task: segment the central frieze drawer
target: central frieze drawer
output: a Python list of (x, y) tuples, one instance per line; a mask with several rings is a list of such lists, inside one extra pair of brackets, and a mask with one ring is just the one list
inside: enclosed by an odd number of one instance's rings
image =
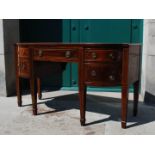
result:
[(79, 53), (77, 49), (35, 49), (34, 52), (34, 60), (44, 60), (46, 61), (51, 60), (55, 61), (53, 60), (58, 61), (58, 60), (61, 61), (70, 61), (68, 60), (74, 61), (78, 61), (79, 57)]
[(121, 50), (117, 49), (104, 49), (106, 50), (100, 49), (87, 49), (89, 50), (85, 50), (85, 62), (91, 62), (95, 61), (96, 63), (96, 61), (105, 62), (116, 62), (121, 61), (122, 57), (122, 53)]
[(116, 63), (117, 64), (112, 64), (108, 63), (110, 64), (96, 63), (85, 63), (84, 70), (85, 68), (85, 83), (90, 85), (94, 85), (95, 86), (102, 85), (107, 86), (105, 85), (111, 86), (116, 85), (121, 83), (121, 65)]

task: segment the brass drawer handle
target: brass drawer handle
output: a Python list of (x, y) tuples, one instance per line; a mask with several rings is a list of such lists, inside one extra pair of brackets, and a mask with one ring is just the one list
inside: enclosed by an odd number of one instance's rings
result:
[(94, 70), (91, 71), (91, 76), (95, 77), (96, 75), (96, 71)]
[(41, 50), (40, 49), (38, 53), (39, 57), (43, 56), (43, 51)]
[(110, 75), (109, 78), (112, 82), (113, 81), (115, 80), (115, 77), (112, 75)]
[(97, 55), (94, 51), (92, 54), (92, 58), (95, 59), (97, 58)]
[(70, 58), (71, 56), (71, 51), (66, 51), (65, 56), (66, 58)]
[(109, 59), (110, 57), (113, 61), (115, 58), (115, 57), (113, 53), (110, 53), (109, 55)]

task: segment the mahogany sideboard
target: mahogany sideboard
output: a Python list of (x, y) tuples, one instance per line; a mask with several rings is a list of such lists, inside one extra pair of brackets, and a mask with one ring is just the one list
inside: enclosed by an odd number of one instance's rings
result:
[[(38, 63), (55, 62), (61, 63), (62, 62), (71, 62), (78, 63), (78, 79), (80, 106), (80, 119), (81, 125), (85, 125), (86, 99), (86, 86), (121, 86), (122, 90), (121, 109), (122, 107), (121, 114), (122, 120), (121, 122), (122, 128), (126, 128), (127, 118), (128, 97), (128, 93), (129, 85), (133, 83), (134, 93), (133, 115), (137, 116), (137, 111), (139, 91), (140, 70), (141, 50), (141, 44), (106, 44), (84, 43), (79, 44), (65, 43), (16, 43), (15, 46), (16, 73), (16, 88), (17, 92), (18, 106), (22, 106), (21, 79), (24, 78), (28, 78), (30, 81), (30, 87), (32, 100), (32, 104), (33, 114), (37, 116), (37, 88), (40, 97), (41, 94), (39, 84), (39, 79), (37, 74), (38, 70), (41, 74), (43, 72), (37, 65)], [(37, 81), (36, 83), (38, 77), (38, 89), (37, 86)]]

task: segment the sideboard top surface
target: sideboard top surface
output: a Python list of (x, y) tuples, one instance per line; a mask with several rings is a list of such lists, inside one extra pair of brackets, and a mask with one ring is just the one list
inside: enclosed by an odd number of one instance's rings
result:
[(123, 47), (134, 46), (139, 46), (142, 44), (138, 43), (130, 43), (132, 44), (126, 43), (119, 44), (113, 43), (61, 43), (45, 42), (39, 42), (35, 43), (17, 43), (14, 45), (21, 46), (69, 46), (82, 47), (80, 46), (85, 47), (104, 47), (102, 46), (106, 47), (110, 46), (119, 47), (117, 46), (121, 47), (119, 46)]

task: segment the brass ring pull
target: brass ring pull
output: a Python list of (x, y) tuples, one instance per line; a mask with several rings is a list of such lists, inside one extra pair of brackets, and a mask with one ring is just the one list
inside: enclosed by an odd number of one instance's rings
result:
[(71, 56), (71, 51), (66, 51), (65, 56), (66, 58), (70, 58)]
[(43, 54), (42, 50), (38, 50), (40, 51), (38, 53), (40, 57), (44, 55)]
[(95, 77), (96, 75), (96, 71), (94, 70), (91, 71), (91, 76)]
[(112, 75), (110, 75), (109, 78), (112, 82), (113, 81), (115, 80), (115, 77)]
[(97, 56), (95, 52), (92, 53), (92, 58), (95, 59), (97, 58)]
[(109, 57), (114, 60), (115, 58), (114, 54), (112, 52), (111, 54), (110, 52)]

